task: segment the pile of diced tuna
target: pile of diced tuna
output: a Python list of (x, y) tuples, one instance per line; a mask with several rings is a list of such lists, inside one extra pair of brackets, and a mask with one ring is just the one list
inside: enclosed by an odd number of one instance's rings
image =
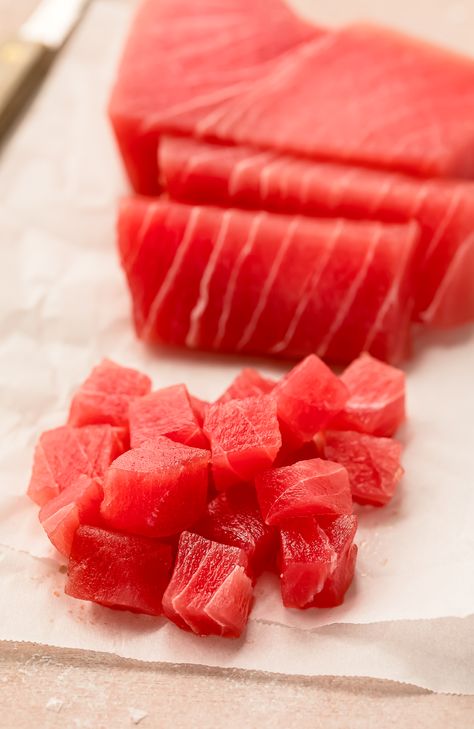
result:
[(290, 608), (325, 608), (340, 605), (353, 579), (357, 550), (354, 540), (357, 524), (352, 502), (383, 507), (391, 498), (403, 472), (400, 464), (401, 446), (392, 437), (406, 415), (404, 373), (364, 353), (338, 377), (319, 359), (311, 354), (277, 382), (264, 378), (254, 369), (244, 369), (215, 403), (207, 403), (191, 395), (183, 383), (153, 391), (148, 376), (105, 360), (95, 368), (73, 397), (67, 425), (42, 433), (36, 448), (28, 495), (40, 506), (39, 519), (53, 545), (68, 559), (66, 594), (113, 608), (155, 615), (163, 613), (180, 628), (202, 635), (239, 636), (246, 624), (252, 603), (253, 584), (264, 570), (279, 571), (283, 604)]

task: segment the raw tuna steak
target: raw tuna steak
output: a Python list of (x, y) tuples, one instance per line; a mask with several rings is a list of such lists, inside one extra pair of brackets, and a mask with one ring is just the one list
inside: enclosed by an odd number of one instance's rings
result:
[(279, 560), (282, 600), (285, 607), (302, 609), (310, 606), (316, 594), (321, 591), (329, 575), (336, 567), (337, 555), (325, 533), (318, 524), (315, 518), (307, 517), (290, 521), (281, 528), (280, 535), (280, 549)]
[(244, 211), (194, 207), (163, 200), (153, 201), (134, 198), (122, 202), (119, 217), (119, 248), (132, 296), (137, 333), (145, 340), (204, 349), (259, 353), (283, 357), (301, 357), (313, 352), (326, 359), (339, 362), (349, 362), (365, 349), (384, 360), (397, 360), (406, 353), (413, 302), (415, 256), (418, 238), (418, 224), (393, 225), (335, 220), (319, 220)]
[(192, 134), (198, 121), (225, 101), (250, 88), (255, 81), (268, 71), (274, 60), (285, 55), (288, 51), (309, 39), (319, 36), (322, 32), (294, 16), (286, 5), (278, 0), (171, 0), (143, 0), (129, 34), (110, 103), (110, 115), (121, 153), (132, 183), (137, 191), (144, 194), (155, 194), (158, 190), (158, 182), (156, 153), (159, 136), (163, 130), (172, 130)]
[(73, 540), (68, 569), (68, 577), (65, 589), (66, 593), (78, 599), (89, 600), (110, 607), (155, 615), (160, 615), (161, 611), (162, 596), (170, 578), (172, 563), (170, 546), (153, 539), (127, 534), (121, 534), (90, 526), (79, 526)]
[(41, 506), (70, 486), (82, 475), (101, 478), (110, 463), (122, 453), (125, 447), (121, 431), (108, 425), (96, 425), (76, 428), (65, 426), (44, 432), (39, 439), (35, 451), (32, 474), (27, 493), (31, 499)]
[(147, 394), (151, 388), (151, 382), (149, 377), (133, 369), (120, 366), (107, 359), (101, 362), (91, 373), (74, 396), (71, 405), (68, 421), (69, 425), (78, 426), (101, 423), (106, 423), (117, 426), (128, 427), (128, 412), (130, 402), (135, 398)]
[(106, 474), (104, 482), (104, 499), (101, 510), (105, 521), (113, 528), (137, 534), (156, 537), (173, 535), (193, 525), (204, 514), (207, 497), (209, 452), (176, 443), (161, 436), (123, 454), (112, 463)]
[(101, 526), (100, 507), (103, 496), (102, 484), (98, 479), (94, 479), (87, 476), (80, 476), (76, 481), (46, 503), (39, 512), (39, 519), (49, 539), (59, 552), (65, 556), (69, 556), (74, 535), (80, 524)]
[(310, 460), (297, 462), (292, 465), (265, 471), (256, 477), (255, 482), (258, 500), (261, 512), (266, 524), (277, 525), (295, 517), (352, 514), (352, 500), (348, 474), (345, 468), (336, 463), (316, 458)]
[(248, 574), (255, 579), (263, 570), (272, 566), (275, 547), (275, 531), (263, 522), (253, 486), (246, 484), (239, 484), (218, 495), (208, 506), (208, 513), (195, 529), (198, 533), (210, 540), (242, 549), (248, 555)]
[(470, 182), (423, 180), (394, 173), (347, 165), (314, 161), (246, 147), (211, 144), (190, 138), (164, 137), (160, 141), (159, 159), (162, 178), (168, 192), (175, 199), (195, 204), (217, 204), (227, 207), (240, 207), (319, 217), (338, 217), (403, 223), (415, 218), (421, 230), (418, 255), (418, 274), (414, 318), (435, 326), (454, 326), (474, 319), (474, 184)]
[(247, 560), (245, 552), (235, 547), (216, 543), (184, 531), (180, 538), (175, 568), (170, 582), (163, 597), (163, 610), (166, 616), (180, 627), (200, 635), (217, 635), (231, 637), (238, 637), (246, 625), (252, 599), (252, 583), (245, 571)]
[(380, 436), (392, 436), (405, 419), (405, 375), (402, 371), (377, 360), (364, 353), (348, 367), (341, 375), (341, 379), (349, 391), (349, 397), (344, 408), (331, 424), (332, 428), (343, 430), (354, 430), (365, 433)]
[(367, 25), (353, 25), (319, 37), (282, 58), (266, 76), (233, 99), (229, 99), (196, 123), (195, 136), (274, 149), (306, 157), (350, 161), (365, 165), (400, 170), (422, 176), (474, 177), (474, 61), (384, 28)]
[(199, 424), (191, 401), (186, 386), (182, 384), (178, 384), (151, 393), (135, 400), (131, 403), (129, 412), (130, 432), (130, 443), (132, 448), (136, 448), (159, 436), (165, 436), (174, 441), (197, 448), (207, 448), (208, 444)]
[(371, 504), (377, 506), (383, 506), (389, 502), (403, 474), (403, 469), (400, 464), (402, 448), (400, 443), (390, 438), (376, 437), (351, 431), (327, 431), (322, 438), (324, 457), (332, 461), (339, 463), (347, 469), (352, 493), (353, 500), (362, 504)]
[(300, 444), (311, 440), (316, 434), (321, 429), (343, 409), (349, 396), (347, 388), (335, 374), (315, 355), (310, 355), (289, 372), (274, 388), (272, 395), (276, 402), (278, 416), (292, 440)]
[(268, 394), (272, 391), (275, 386), (276, 382), (264, 377), (256, 370), (252, 368), (244, 368), (235, 378), (229, 387), (225, 391), (218, 400), (218, 402), (226, 402), (233, 399), (242, 399), (253, 396)]
[(345, 594), (353, 581), (358, 548), (353, 542), (357, 527), (357, 518), (354, 514), (350, 516), (342, 516), (336, 519), (320, 519), (319, 523), (325, 532), (337, 556), (336, 567), (327, 579), (323, 588), (313, 599), (312, 606), (323, 608), (334, 607), (343, 603)]
[(209, 439), (212, 457), (212, 473), (214, 484), (218, 490), (223, 490), (236, 483), (250, 480), (258, 473), (272, 465), (282, 444), (277, 415), (276, 403), (271, 397), (262, 395), (241, 400), (231, 400), (225, 403), (216, 403), (210, 406), (204, 422), (204, 431)]

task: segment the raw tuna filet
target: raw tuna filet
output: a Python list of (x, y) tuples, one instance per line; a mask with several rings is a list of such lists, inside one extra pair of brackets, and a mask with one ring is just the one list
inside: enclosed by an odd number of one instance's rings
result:
[(136, 448), (159, 436), (165, 436), (174, 441), (197, 448), (207, 448), (208, 444), (199, 424), (186, 385), (178, 384), (151, 393), (135, 400), (131, 403), (129, 412), (130, 430), (130, 443), (132, 448)]
[(183, 532), (180, 538), (174, 571), (170, 582), (163, 597), (163, 610), (166, 616), (180, 627), (200, 635), (218, 635), (238, 638), (246, 625), (252, 599), (252, 582), (246, 573), (247, 559), (244, 551), (235, 547), (221, 544), (205, 539), (199, 535)]
[(68, 575), (65, 592), (75, 598), (92, 601), (110, 607), (159, 616), (162, 610), (162, 596), (170, 578), (172, 563), (170, 546), (153, 539), (127, 534), (121, 534), (90, 526), (80, 526), (74, 535), (68, 568)]
[(157, 537), (170, 536), (192, 526), (204, 513), (207, 499), (209, 452), (179, 444), (163, 437), (159, 437), (125, 453), (112, 463), (106, 474), (104, 482), (104, 499), (101, 510), (105, 522), (113, 528), (136, 534)]
[(65, 556), (69, 556), (75, 532), (80, 524), (101, 526), (100, 507), (103, 497), (102, 485), (100, 480), (86, 476), (80, 476), (76, 481), (46, 503), (39, 512), (39, 519), (49, 539), (59, 552)]
[(94, 425), (80, 428), (65, 426), (44, 432), (40, 437), (35, 450), (32, 474), (27, 492), (29, 497), (41, 506), (71, 485), (82, 475), (101, 478), (110, 463), (124, 451), (125, 447), (122, 431), (109, 425)]
[(400, 443), (392, 439), (367, 435), (352, 431), (327, 431), (322, 438), (324, 456), (330, 460), (339, 463), (347, 469), (353, 500), (362, 504), (371, 504), (377, 506), (383, 506), (390, 501), (403, 474), (403, 469), (400, 464), (402, 448)]
[(375, 220), (401, 223), (415, 219), (420, 226), (417, 286), (413, 316), (424, 323), (440, 327), (455, 326), (474, 319), (474, 235), (474, 183), (467, 181), (425, 180), (392, 172), (327, 162), (320, 162), (246, 147), (211, 144), (190, 138), (164, 136), (160, 143), (160, 169), (168, 194), (175, 199), (190, 203), (268, 210), (272, 212), (322, 217)]
[(210, 441), (213, 482), (218, 490), (223, 490), (235, 483), (251, 480), (256, 474), (271, 466), (274, 461), (281, 446), (281, 436), (279, 428), (275, 401), (269, 396), (262, 395), (241, 400), (231, 400), (225, 403), (216, 403), (210, 406), (204, 422), (204, 431)]
[(321, 220), (236, 210), (187, 206), (163, 199), (155, 201), (134, 198), (122, 202), (118, 225), (120, 254), (131, 291), (137, 334), (145, 340), (196, 348), (300, 358), (314, 352), (329, 361), (348, 362), (365, 350), (384, 360), (396, 360), (406, 354), (414, 292), (414, 269), (418, 238), (418, 224), (393, 225), (337, 220)]
[(233, 399), (242, 399), (253, 396), (268, 394), (272, 391), (275, 386), (276, 382), (264, 377), (256, 370), (252, 368), (244, 368), (234, 379), (231, 384), (219, 398), (217, 402), (226, 402)]
[(93, 370), (72, 399), (68, 422), (71, 426), (82, 426), (90, 424), (107, 423), (112, 425), (128, 427), (128, 416), (129, 404), (135, 398), (147, 394), (151, 388), (151, 382), (148, 376), (133, 369), (120, 366), (109, 360), (105, 359)]
[(310, 460), (297, 462), (292, 465), (265, 471), (256, 477), (255, 482), (260, 509), (265, 522), (270, 525), (282, 524), (288, 519), (296, 517), (352, 514), (352, 501), (348, 475), (346, 469), (339, 464), (316, 458)]
[(349, 397), (343, 410), (331, 423), (331, 427), (343, 430), (354, 430), (365, 433), (380, 436), (392, 436), (405, 419), (405, 376), (402, 370), (395, 368), (377, 360), (366, 354), (351, 363), (341, 376), (342, 381), (348, 389)]
[(323, 32), (297, 18), (281, 0), (149, 0), (143, 0), (131, 28), (119, 69), (109, 108), (111, 119), (119, 147), (132, 184), (141, 194), (156, 194), (158, 190), (157, 148), (162, 130), (172, 130), (192, 134), (198, 121), (224, 101), (240, 94), (266, 73), (273, 62), (293, 48)]
[(218, 495), (208, 506), (208, 513), (195, 529), (198, 533), (210, 540), (242, 549), (248, 555), (248, 574), (255, 579), (263, 570), (272, 566), (275, 544), (275, 531), (263, 522), (253, 486), (246, 484), (239, 484)]

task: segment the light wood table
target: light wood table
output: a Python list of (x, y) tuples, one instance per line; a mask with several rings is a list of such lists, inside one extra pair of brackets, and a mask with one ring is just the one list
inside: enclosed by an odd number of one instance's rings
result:
[[(368, 729), (398, 727), (441, 729), (468, 729), (474, 722), (474, 697), (436, 695), (415, 687), (379, 680), (329, 677), (301, 678), (251, 672), (160, 664), (144, 664), (107, 655), (47, 648), (29, 644), (0, 643), (0, 729), (32, 729), (39, 727), (90, 729), (133, 727), (140, 718), (139, 727), (180, 728), (275, 729), (293, 727), (300, 729)], [(35, 6), (35, 0), (0, 0), (0, 38), (9, 35)], [(400, 17), (409, 9), (420, 16), (420, 6), (424, 6), (428, 22), (432, 0), (413, 5), (406, 0), (390, 4), (399, 9)], [(459, 30), (448, 27), (448, 41), (459, 32), (460, 45), (466, 45), (471, 26), (460, 23)], [(378, 2), (357, 2), (362, 14), (369, 16), (377, 11)], [(341, 3), (335, 9), (322, 8), (323, 21), (332, 13), (337, 21)], [(462, 14), (462, 3), (451, 3), (453, 9)], [(312, 0), (298, 0), (299, 7), (310, 6)]]

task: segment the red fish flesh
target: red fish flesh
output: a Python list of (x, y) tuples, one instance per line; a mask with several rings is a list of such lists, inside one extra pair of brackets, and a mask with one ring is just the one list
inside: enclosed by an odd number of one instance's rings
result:
[(458, 325), (474, 319), (474, 185), (466, 181), (421, 180), (395, 173), (333, 163), (312, 161), (253, 148), (211, 144), (189, 138), (176, 138), (165, 136), (160, 140), (159, 163), (163, 184), (173, 198), (195, 204), (213, 204), (319, 217), (342, 217), (350, 219), (367, 219), (401, 223), (414, 219), (421, 225), (418, 258), (418, 276), (413, 316), (424, 323), (439, 327)]
[(393, 361), (405, 356), (408, 345), (410, 320), (413, 306), (415, 261), (419, 232), (417, 223), (400, 225), (291, 217), (267, 213), (184, 205), (162, 199), (155, 201), (132, 197), (121, 204), (118, 223), (120, 255), (132, 295), (136, 331), (145, 340), (204, 349), (254, 353), (299, 358), (313, 352), (328, 360), (344, 363), (366, 350), (383, 360)]

